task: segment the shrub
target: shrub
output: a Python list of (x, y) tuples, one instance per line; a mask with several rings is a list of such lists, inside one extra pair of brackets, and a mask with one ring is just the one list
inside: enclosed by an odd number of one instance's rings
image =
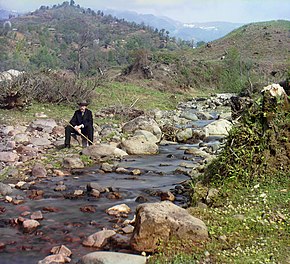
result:
[(85, 100), (90, 101), (94, 95), (95, 89), (102, 81), (103, 77), (86, 80), (78, 79), (72, 73), (51, 71), (33, 73), (27, 73), (20, 75), (20, 76), (9, 81), (2, 81), (0, 91), (0, 108), (4, 108), (8, 109), (16, 107), (22, 107), (30, 103), (34, 100), (43, 103), (57, 103), (76, 104), (78, 100)]
[(204, 178), (205, 182), (222, 183), (230, 181), (236, 181), (244, 184), (271, 179), (272, 175), (284, 175), (290, 172), (290, 159), (288, 158), (290, 153), (290, 114), (283, 100), (277, 100), (266, 93), (262, 100), (258, 99), (253, 106), (248, 109), (241, 118), (241, 122), (231, 130), (221, 153), (213, 162), (209, 164), (205, 173)]

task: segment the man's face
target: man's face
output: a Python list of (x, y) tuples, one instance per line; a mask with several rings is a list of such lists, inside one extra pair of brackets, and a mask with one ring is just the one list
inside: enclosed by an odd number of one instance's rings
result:
[(85, 111), (87, 107), (85, 106), (79, 106), (79, 108), (81, 112), (85, 112)]

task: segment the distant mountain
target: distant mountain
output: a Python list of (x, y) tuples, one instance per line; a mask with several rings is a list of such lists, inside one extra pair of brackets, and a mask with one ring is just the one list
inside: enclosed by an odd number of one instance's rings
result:
[(138, 24), (140, 24), (145, 23), (143, 24), (148, 25), (151, 27), (159, 29), (165, 29), (169, 31), (171, 33), (177, 29), (181, 23), (179, 22), (166, 17), (158, 17), (151, 14), (140, 14), (136, 12), (130, 11), (121, 11), (109, 9), (107, 9), (103, 11), (106, 14), (111, 14), (111, 15), (121, 19), (124, 19), (130, 22), (134, 22)]
[(209, 42), (223, 37), (232, 31), (238, 28), (244, 24), (237, 23), (223, 22), (205, 22), (203, 23), (192, 23), (182, 24), (182, 26), (178, 27), (175, 33), (174, 32), (175, 36), (181, 38), (185, 40), (195, 40), (196, 42), (201, 41)]
[(202, 41), (209, 42), (220, 38), (224, 36), (235, 29), (243, 25), (242, 23), (219, 22), (190, 23), (182, 23), (166, 17), (161, 17), (155, 16), (151, 14), (140, 14), (136, 12), (126, 11), (121, 11), (108, 9), (103, 12), (106, 14), (110, 14), (118, 18), (124, 19), (130, 22), (134, 22), (139, 24), (143, 23), (154, 28), (167, 30), (170, 32), (170, 36), (182, 39), (188, 41), (194, 40), (195, 42)]
[(8, 18), (12, 16), (14, 17), (20, 15), (15, 11), (10, 11), (2, 9), (0, 9), (0, 20), (10, 19)]
[[(160, 17), (150, 14), (140, 14), (136, 12), (128, 11), (121, 11), (108, 9), (103, 11), (106, 15), (111, 15), (115, 17), (120, 19), (124, 19), (129, 22), (134, 22), (137, 24), (144, 24), (158, 30), (164, 29), (170, 32), (170, 36), (173, 37), (188, 41), (192, 41), (192, 40), (196, 43), (200, 41), (209, 42), (220, 38), (224, 36), (233, 30), (243, 25), (239, 23), (221, 22), (192, 23), (183, 23), (174, 20), (167, 17)], [(12, 16), (17, 16), (20, 14), (15, 11), (11, 11), (0, 9), (0, 20), (5, 20)]]

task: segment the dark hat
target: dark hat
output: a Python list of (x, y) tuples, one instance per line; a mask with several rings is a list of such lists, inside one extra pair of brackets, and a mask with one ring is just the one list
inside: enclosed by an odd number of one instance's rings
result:
[(83, 100), (77, 104), (80, 106), (87, 106), (89, 104), (86, 100)]

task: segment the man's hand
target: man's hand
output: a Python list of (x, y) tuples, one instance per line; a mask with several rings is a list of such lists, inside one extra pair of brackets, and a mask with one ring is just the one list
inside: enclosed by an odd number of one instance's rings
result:
[(75, 126), (74, 128), (80, 135), (81, 131), (81, 127), (83, 127), (83, 125), (78, 125), (80, 126)]

